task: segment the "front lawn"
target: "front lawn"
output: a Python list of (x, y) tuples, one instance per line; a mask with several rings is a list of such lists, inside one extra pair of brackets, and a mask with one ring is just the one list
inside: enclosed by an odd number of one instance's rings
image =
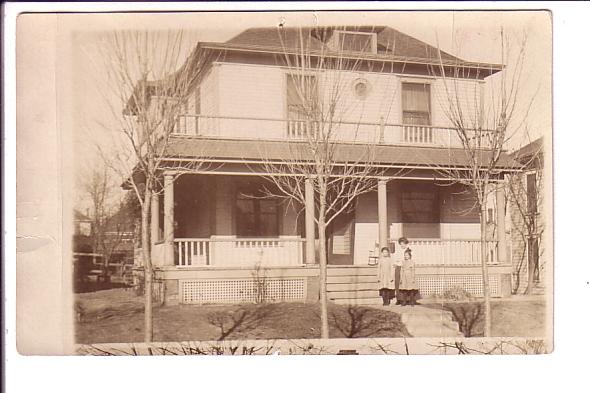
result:
[[(497, 337), (538, 337), (545, 336), (546, 309), (544, 300), (493, 300), (491, 303), (492, 323), (492, 336)], [(466, 302), (451, 302), (428, 304), (427, 307), (433, 307), (442, 308), (453, 313), (454, 318), (459, 323), (461, 331), (466, 337), (475, 336), (483, 336), (483, 327), (484, 321), (483, 306), (483, 302), (479, 301), (470, 301)]]
[[(320, 338), (320, 330), (319, 304), (293, 303), (272, 303), (266, 304), (220, 305), (179, 305), (154, 308), (154, 341), (190, 341), (230, 339), (295, 339)], [(134, 295), (132, 291), (114, 289), (76, 295), (78, 315), (76, 327), (76, 342), (86, 344), (92, 343), (143, 342), (143, 298)], [(329, 304), (330, 338), (349, 337), (398, 337), (409, 336), (398, 315), (390, 311), (367, 307)]]

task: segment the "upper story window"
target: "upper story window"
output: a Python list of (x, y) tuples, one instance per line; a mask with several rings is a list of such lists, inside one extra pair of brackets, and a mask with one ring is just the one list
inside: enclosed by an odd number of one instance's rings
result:
[(365, 52), (372, 53), (376, 53), (376, 34), (374, 33), (359, 32), (343, 31), (336, 31), (339, 49), (345, 51)]
[(403, 124), (410, 125), (431, 125), (431, 113), (430, 84), (426, 83), (408, 83), (404, 82), (402, 85), (402, 98)]
[(303, 119), (310, 116), (318, 105), (318, 92), (317, 79), (314, 75), (287, 74), (287, 105), (289, 118)]

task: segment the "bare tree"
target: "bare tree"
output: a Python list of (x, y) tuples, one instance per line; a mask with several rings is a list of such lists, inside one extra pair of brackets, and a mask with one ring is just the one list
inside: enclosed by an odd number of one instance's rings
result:
[[(347, 47), (328, 44), (330, 34), (337, 29), (317, 28), (279, 28), (277, 33), (280, 38), (282, 49), (279, 61), (288, 69), (287, 86), (288, 118), (286, 127), (288, 136), (292, 140), (287, 143), (288, 153), (280, 160), (264, 160), (265, 176), (275, 186), (266, 190), (268, 196), (284, 198), (299, 206), (306, 206), (306, 194), (313, 193), (313, 209), (318, 209), (314, 219), (318, 229), (319, 245), (321, 324), (321, 338), (329, 338), (326, 282), (327, 278), (327, 249), (326, 232), (332, 222), (341, 214), (352, 211), (359, 196), (375, 189), (379, 178), (385, 172), (375, 164), (376, 146), (382, 133), (378, 124), (371, 124), (363, 121), (364, 107), (353, 94), (362, 96), (369, 87), (365, 84), (355, 85), (355, 73), (366, 72), (384, 73), (393, 72), (393, 61), (370, 62), (361, 53), (370, 42), (352, 43), (356, 52)], [(396, 89), (393, 85), (382, 101), (380, 110), (386, 118), (391, 108)], [(392, 54), (394, 45), (386, 45)], [(263, 158), (268, 152), (262, 152)]]
[[(486, 221), (486, 214), (490, 196), (499, 187), (504, 187), (502, 177), (503, 160), (506, 153), (506, 143), (523, 128), (532, 103), (523, 103), (520, 92), (525, 54), (526, 36), (522, 39), (514, 52), (502, 29), (500, 36), (503, 70), (497, 74), (499, 78), (496, 85), (488, 83), (492, 88), (487, 97), (476, 83), (470, 89), (460, 85), (466, 78), (478, 79), (485, 70), (473, 71), (457, 61), (455, 65), (443, 59), (439, 49), (439, 64), (431, 70), (437, 76), (441, 78), (444, 88), (442, 108), (452, 127), (451, 132), (462, 148), (467, 166), (460, 170), (439, 169), (450, 179), (467, 186), (473, 195), (474, 203), (473, 208), (478, 211), (480, 222), (481, 260), (484, 303), (484, 336), (491, 336), (491, 315), (488, 264), (488, 229)], [(504, 67), (509, 58), (512, 62)]]
[[(112, 168), (123, 177), (127, 186), (132, 189), (141, 206), (141, 249), (144, 274), (145, 312), (145, 341), (150, 342), (153, 336), (152, 311), (153, 262), (151, 252), (150, 226), (152, 196), (163, 191), (163, 172), (168, 171), (176, 176), (182, 171), (196, 170), (203, 163), (198, 155), (190, 162), (181, 162), (167, 152), (173, 135), (178, 130), (180, 117), (191, 110), (191, 97), (207, 70), (211, 59), (210, 53), (197, 46), (186, 59), (187, 45), (193, 44), (185, 42), (186, 33), (179, 31), (158, 32), (148, 31), (116, 31), (104, 37), (100, 51), (104, 61), (103, 70), (106, 74), (108, 82), (104, 94), (119, 132), (115, 138), (113, 145), (102, 149), (103, 157), (107, 158)], [(105, 122), (104, 127), (111, 129), (112, 125)]]
[(79, 181), (84, 197), (90, 204), (91, 234), (93, 253), (102, 255), (103, 280), (109, 280), (109, 265), (113, 256), (119, 249), (126, 233), (131, 230), (133, 223), (127, 220), (126, 210), (131, 207), (122, 194), (115, 190), (120, 186), (115, 183), (106, 165), (92, 167)]
[(520, 273), (526, 265), (527, 278), (525, 294), (530, 294), (543, 268), (540, 264), (540, 258), (543, 251), (541, 247), (544, 229), (544, 223), (540, 215), (540, 207), (543, 203), (543, 150), (542, 139), (529, 143), (531, 150), (525, 151), (526, 147), (515, 152), (512, 157), (521, 164), (523, 172), (509, 177), (506, 183), (508, 191), (512, 226), (511, 226), (512, 236), (518, 239), (513, 246), (521, 248), (518, 253), (513, 248), (513, 258), (516, 253), (518, 259), (516, 263), (516, 282), (512, 292), (517, 292), (521, 284), (520, 279)]

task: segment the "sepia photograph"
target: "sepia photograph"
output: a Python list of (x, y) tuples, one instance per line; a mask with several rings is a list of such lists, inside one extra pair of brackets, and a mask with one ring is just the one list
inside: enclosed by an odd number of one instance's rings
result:
[[(343, 355), (550, 354), (553, 350), (553, 206), (552, 14), (548, 10), (343, 11), (68, 13), (21, 14), (16, 21), (17, 115), (17, 215), (18, 247), (36, 252), (49, 244), (35, 238), (34, 201), (53, 201), (60, 230), (49, 275), (60, 288), (56, 300), (43, 299), (43, 287), (35, 284), (39, 266), (25, 261), (33, 253), (20, 253), (16, 279), (17, 346), (21, 355)], [(43, 104), (58, 131), (50, 143), (39, 135), (29, 110)], [(36, 313), (58, 314), (61, 322), (51, 326), (61, 338), (47, 347), (39, 339)], [(40, 149), (48, 143), (56, 149), (51, 158), (58, 177), (32, 176), (35, 165), (48, 157)], [(55, 82), (55, 96), (33, 93), (38, 83), (48, 78)], [(38, 59), (49, 59), (55, 69), (36, 70)]]

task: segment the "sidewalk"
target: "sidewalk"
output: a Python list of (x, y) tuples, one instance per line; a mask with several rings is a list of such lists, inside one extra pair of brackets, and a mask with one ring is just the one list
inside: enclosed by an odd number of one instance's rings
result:
[(392, 305), (388, 306), (376, 305), (370, 305), (369, 307), (377, 308), (383, 310), (387, 310), (399, 314), (402, 322), (412, 337), (463, 337), (463, 334), (460, 332), (458, 323), (453, 320), (451, 312), (444, 310), (427, 307), (421, 305), (411, 306), (406, 306)]

